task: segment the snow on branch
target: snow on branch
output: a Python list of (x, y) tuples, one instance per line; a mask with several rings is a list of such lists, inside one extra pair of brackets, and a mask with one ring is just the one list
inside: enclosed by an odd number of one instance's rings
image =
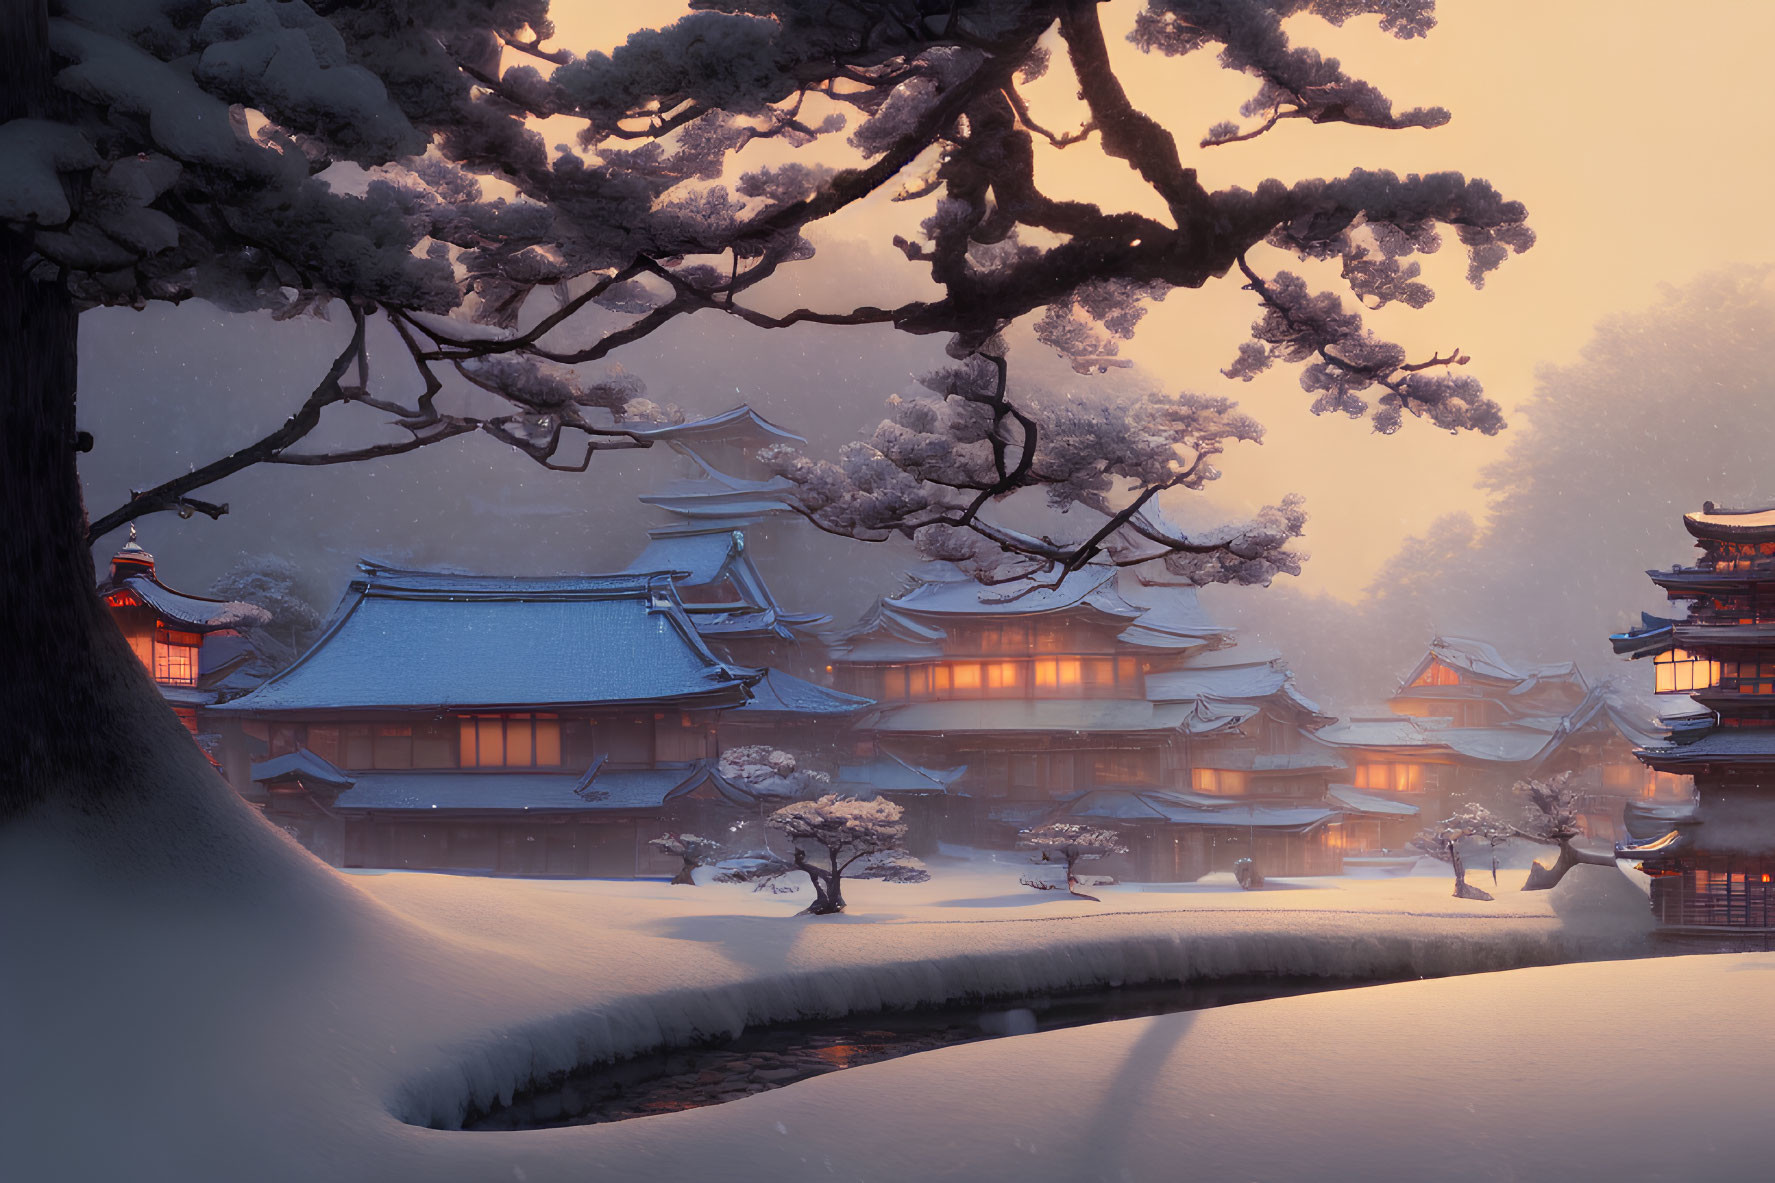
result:
[[(148, 493), (135, 507), (210, 512), (192, 492), (250, 463), (324, 464), (400, 454), (466, 433), (486, 434), (549, 467), (579, 472), (603, 448), (644, 446), (625, 425), (670, 415), (628, 387), (561, 369), (599, 361), (700, 311), (723, 312), (756, 327), (887, 324), (907, 333), (947, 335), (963, 376), (899, 403), (875, 434), (826, 463), (781, 457), (808, 517), (850, 538), (915, 537), (931, 550), (1039, 569), (1072, 568), (1135, 536), (1179, 556), (1204, 580), (1257, 581), (1293, 568), (1299, 506), (1285, 499), (1250, 528), (1188, 535), (1155, 527), (1158, 495), (1212, 481), (1224, 444), (1258, 434), (1228, 403), (1190, 394), (1048, 406), (1005, 390), (1004, 329), (1022, 317), (1081, 374), (1114, 369), (1150, 304), (1240, 270), (1264, 311), (1227, 374), (1244, 379), (1277, 362), (1299, 365), (1315, 410), (1367, 415), (1389, 433), (1410, 413), (1449, 430), (1499, 431), (1504, 421), (1454, 350), (1416, 359), (1367, 332), (1359, 313), (1287, 272), (1260, 275), (1246, 259), (1259, 244), (1341, 264), (1341, 277), (1362, 308), (1421, 307), (1434, 296), (1414, 259), (1452, 233), (1466, 251), (1472, 283), (1533, 243), (1525, 210), (1480, 180), (1356, 171), (1342, 177), (1206, 191), (1168, 127), (1136, 104), (1118, 78), (1095, 5), (1043, 0), (931, 10), (893, 5), (767, 6), (719, 0), (603, 53), (547, 49), (541, 5), (163, 5), (137, 20), (126, 5), (82, 5), (49, 21), (66, 119), (0, 125), (22, 167), (0, 182), (0, 215), (30, 234), (36, 278), (68, 285), (83, 305), (205, 298), (232, 309), (322, 315), (331, 307), (390, 318), (425, 386), (414, 404), (374, 393), (361, 347), (348, 359), (359, 373), (324, 380), (282, 431)], [(1289, 18), (1368, 19), (1398, 38), (1423, 37), (1436, 22), (1430, 0), (1148, 0), (1132, 35), (1137, 48), (1166, 55), (1218, 48), (1221, 67), (1258, 79), (1245, 117), (1409, 129), (1441, 123), (1439, 108), (1397, 112), (1377, 89), (1282, 30)], [(897, 241), (938, 292), (900, 305), (760, 310), (753, 289), (813, 255), (813, 228), (898, 182), (934, 199)], [(1088, 136), (1161, 199), (1161, 217), (1115, 206), (1115, 187), (1056, 200), (1040, 187), (1035, 146), (1062, 147)], [(320, 454), (292, 450), (323, 406), (344, 400), (386, 411), (400, 439)], [(1018, 85), (1069, 68), (1090, 116), (1078, 133), (1051, 133)], [(1102, 522), (1058, 536), (1013, 527), (998, 510), (1018, 490), (1039, 490), (1055, 513), (1082, 509)], [(442, 361), (511, 411), (455, 417), (436, 408)], [(742, 170), (741, 153), (764, 137), (809, 155)], [(548, 145), (533, 123), (541, 117), (577, 123), (576, 144)], [(842, 127), (862, 162), (819, 152)], [(1224, 119), (1209, 142), (1250, 135)]]
[[(1263, 429), (1228, 399), (1184, 393), (1119, 401), (1103, 397), (1020, 403), (1009, 397), (1003, 360), (975, 357), (918, 379), (930, 395), (890, 399), (891, 413), (868, 439), (846, 446), (835, 461), (809, 459), (794, 448), (779, 445), (759, 455), (796, 487), (796, 508), (824, 531), (873, 541), (898, 534), (914, 541), (931, 557), (953, 561), (988, 578), (1016, 577), (1037, 571), (1077, 569), (1107, 551), (1140, 556), (1115, 562), (1164, 561), (1173, 572), (1203, 582), (1264, 583), (1279, 573), (1298, 573), (1300, 557), (1288, 549), (1306, 522), (1296, 498), (1265, 510), (1253, 523), (1186, 535), (1165, 524), (1151, 502), (1159, 493), (1172, 490), (1199, 491), (1222, 474), (1213, 461), (1230, 442), (1259, 442)], [(1047, 509), (1061, 515), (1081, 507), (1093, 524), (1070, 538), (1035, 536), (1000, 522), (991, 511), (1024, 489), (1042, 492)]]
[(721, 882), (753, 883), (758, 890), (781, 890), (781, 879), (797, 872), (806, 874), (816, 894), (806, 913), (816, 915), (843, 912), (842, 879), (877, 879), (897, 883), (924, 882), (930, 873), (904, 850), (905, 827), (902, 807), (883, 799), (865, 801), (828, 793), (814, 801), (797, 802), (773, 812), (767, 823), (786, 837), (794, 850), (791, 859), (772, 854), (722, 873)]

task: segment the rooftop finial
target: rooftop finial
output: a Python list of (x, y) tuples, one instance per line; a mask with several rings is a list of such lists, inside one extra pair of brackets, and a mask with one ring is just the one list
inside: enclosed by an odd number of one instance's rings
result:
[(137, 528), (135, 522), (129, 523), (129, 530), (128, 541), (134, 543), (137, 539)]

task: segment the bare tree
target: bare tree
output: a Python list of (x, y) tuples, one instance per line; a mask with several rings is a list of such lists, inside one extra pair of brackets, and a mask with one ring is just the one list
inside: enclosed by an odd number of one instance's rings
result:
[(1020, 881), (1025, 885), (1042, 890), (1064, 890), (1075, 897), (1098, 902), (1097, 897), (1079, 891), (1079, 881), (1076, 871), (1078, 863), (1126, 853), (1128, 849), (1114, 831), (1090, 827), (1079, 823), (1053, 822), (1022, 832), (1018, 847), (1039, 851), (1038, 861), (1044, 863), (1060, 862), (1064, 864), (1064, 884), (1027, 876)]
[(695, 885), (694, 872), (696, 868), (718, 862), (726, 854), (723, 845), (715, 840), (688, 833), (667, 833), (658, 838), (650, 839), (648, 844), (664, 853), (680, 857), (682, 866), (670, 882), (674, 885)]
[(1574, 774), (1566, 771), (1545, 780), (1529, 779), (1518, 782), (1514, 790), (1525, 800), (1524, 825), (1511, 829), (1515, 835), (1534, 842), (1558, 847), (1559, 856), (1550, 867), (1537, 861), (1532, 863), (1524, 891), (1547, 890), (1557, 885), (1569, 870), (1578, 865), (1615, 866), (1614, 852), (1602, 853), (1583, 850), (1573, 843), (1582, 833), (1582, 794), (1573, 786)]
[[(1116, 75), (1095, 4), (1084, 0), (836, 4), (823, 0), (720, 0), (604, 55), (554, 48), (545, 0), (360, 4), (77, 5), (21, 0), (0, 15), (0, 473), (0, 560), (13, 596), (0, 618), (6, 701), (0, 704), (0, 818), (65, 798), (170, 799), (143, 786), (174, 781), (215, 802), (226, 789), (198, 759), (148, 769), (144, 755), (183, 741), (94, 597), (89, 542), (146, 512), (227, 513), (200, 492), (253, 464), (325, 465), (400, 454), (470, 434), (486, 435), (551, 469), (582, 472), (599, 451), (652, 446), (646, 426), (667, 416), (635, 378), (584, 369), (700, 311), (775, 330), (800, 324), (873, 325), (949, 337), (954, 368), (933, 378), (933, 423), (955, 446), (929, 466), (881, 435), (829, 465), (783, 461), (802, 493), (795, 505), (825, 528), (866, 539), (900, 533), (991, 576), (1005, 558), (1024, 568), (1076, 567), (1107, 551), (1118, 562), (1162, 562), (1198, 581), (1260, 582), (1295, 567), (1301, 509), (1286, 499), (1251, 523), (1191, 535), (1165, 524), (1154, 498), (1213, 479), (1217, 451), (1256, 430), (1223, 399), (1165, 395), (1131, 407), (1035, 413), (1018, 404), (1007, 381), (1004, 327), (1034, 313), (1038, 337), (1088, 371), (1110, 365), (1151, 300), (1237, 272), (1260, 316), (1226, 374), (1244, 380), (1273, 363), (1298, 364), (1314, 411), (1367, 416), (1389, 433), (1410, 413), (1448, 430), (1498, 431), (1503, 421), (1453, 350), (1418, 359), (1374, 336), (1342, 298), (1268, 262), (1279, 251), (1336, 273), (1364, 308), (1428, 301), (1415, 259), (1458, 237), (1472, 283), (1533, 241), (1523, 208), (1480, 179), (1356, 170), (1345, 177), (1207, 190), (1169, 130), (1133, 104)], [(341, 350), (280, 426), (143, 491), (88, 525), (75, 462), (95, 437), (76, 423), (77, 323), (83, 308), (193, 299), (275, 316), (338, 315), (345, 331)], [(1285, 18), (1378, 16), (1386, 33), (1418, 38), (1435, 24), (1428, 0), (1148, 0), (1133, 35), (1137, 50), (1175, 57), (1214, 50), (1225, 67), (1256, 79), (1249, 128), (1215, 121), (1197, 149), (1210, 152), (1289, 120), (1394, 129), (1438, 126), (1446, 111), (1405, 110), (1290, 35)], [(806, 232), (898, 179), (929, 214), (899, 245), (939, 290), (899, 306), (763, 311), (758, 286), (814, 253)], [(1042, 192), (1037, 145), (1124, 161), (1156, 198), (1162, 217)], [(991, 512), (1023, 488), (1098, 514), (1076, 538), (1013, 531)], [(1075, 131), (1049, 131), (1025, 88), (1047, 68), (1069, 70), (1089, 117)], [(758, 139), (808, 147), (853, 122), (845, 150), (741, 172), (734, 157)], [(368, 410), (385, 422), (384, 439), (331, 449), (305, 443), (324, 419)], [(577, 124), (577, 144), (550, 148), (535, 119)], [(371, 367), (372, 324), (402, 369)], [(869, 486), (897, 481), (870, 511)]]
[(1455, 879), (1454, 894), (1456, 898), (1490, 901), (1495, 897), (1466, 882), (1464, 861), (1459, 848), (1461, 842), (1472, 839), (1490, 842), (1495, 835), (1508, 836), (1512, 831), (1508, 825), (1478, 803), (1468, 803), (1456, 814), (1424, 829), (1411, 841), (1413, 847), (1451, 866)]
[(770, 856), (751, 866), (724, 873), (721, 882), (753, 882), (759, 889), (771, 889), (786, 875), (806, 873), (816, 896), (805, 912), (817, 916), (842, 912), (846, 906), (842, 893), (842, 879), (877, 879), (899, 883), (924, 882), (930, 873), (907, 853), (903, 844), (906, 831), (901, 806), (885, 800), (866, 801), (829, 794), (814, 801), (793, 803), (773, 813), (768, 823), (788, 838), (794, 852), (791, 859)]

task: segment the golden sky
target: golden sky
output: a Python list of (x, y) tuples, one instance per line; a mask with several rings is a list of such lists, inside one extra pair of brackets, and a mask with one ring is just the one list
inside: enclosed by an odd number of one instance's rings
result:
[[(1775, 262), (1767, 220), (1774, 138), (1768, 127), (1765, 62), (1775, 38), (1775, 4), (1762, 0), (1700, 0), (1677, 8), (1627, 0), (1440, 0), (1440, 25), (1427, 40), (1401, 42), (1378, 32), (1372, 17), (1336, 30), (1313, 18), (1290, 22), (1290, 32), (1380, 87), (1399, 109), (1440, 104), (1455, 116), (1443, 129), (1392, 132), (1286, 123), (1256, 141), (1189, 153), (1208, 187), (1341, 174), (1358, 166), (1407, 172), (1453, 169), (1485, 178), (1528, 206), (1540, 244), (1491, 275), (1483, 293), (1466, 286), (1464, 256), (1453, 243), (1425, 263), (1438, 300), (1422, 311), (1390, 310), (1369, 322), (1419, 356), (1457, 346), (1473, 358), (1471, 370), (1508, 412), (1529, 398), (1538, 366), (1573, 362), (1597, 319), (1651, 305), (1661, 287), (1728, 264)], [(1153, 309), (1123, 353), (1168, 388), (1232, 394), (1268, 426), (1266, 442), (1229, 452), (1213, 496), (1234, 512), (1292, 493), (1305, 494), (1310, 515), (1304, 585), (1349, 596), (1361, 590), (1403, 537), (1453, 509), (1484, 510), (1475, 479), (1509, 438), (1452, 437), (1413, 420), (1396, 437), (1375, 436), (1364, 421), (1312, 417), (1292, 371), (1280, 368), (1245, 386), (1220, 377), (1255, 313), (1250, 297), (1229, 279), (1197, 292), (1178, 292)], [(1211, 123), (1234, 117), (1256, 82), (1218, 69), (1210, 56), (1147, 58), (1120, 39), (1139, 7), (1133, 0), (1114, 0), (1102, 9), (1123, 80), (1135, 100), (1191, 146)], [(1038, 181), (1050, 194), (1161, 212), (1124, 166), (1083, 145), (1041, 155)], [(588, 0), (556, 0), (558, 43), (580, 50), (614, 45), (634, 26), (667, 23), (683, 10), (677, 2), (623, 9)], [(861, 238), (879, 243), (917, 223), (927, 210), (875, 199), (823, 228), (816, 239)], [(1036, 117), (1055, 130), (1079, 121), (1068, 75), (1059, 63), (1029, 94)], [(859, 292), (858, 303), (899, 299), (914, 275), (884, 276), (882, 295)], [(740, 158), (746, 168), (784, 154), (773, 144)], [(829, 137), (807, 150), (831, 159), (842, 137)], [(1683, 416), (1682, 391), (1672, 391), (1672, 418)], [(1297, 266), (1274, 253), (1258, 266)], [(857, 393), (861, 404), (881, 397), (874, 389)]]

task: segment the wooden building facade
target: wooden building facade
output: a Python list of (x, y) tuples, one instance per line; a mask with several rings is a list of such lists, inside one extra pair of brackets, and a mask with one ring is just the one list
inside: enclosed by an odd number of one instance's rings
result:
[(318, 855), (339, 865), (571, 876), (644, 873), (653, 863), (645, 841), (669, 826), (707, 826), (750, 803), (746, 794), (714, 770), (719, 713), (745, 702), (755, 673), (729, 667), (703, 644), (665, 573), (519, 578), (408, 571), (366, 563), (320, 639), (300, 660), (247, 695), (212, 708), (264, 744), (268, 755), (252, 767), (250, 798)]

